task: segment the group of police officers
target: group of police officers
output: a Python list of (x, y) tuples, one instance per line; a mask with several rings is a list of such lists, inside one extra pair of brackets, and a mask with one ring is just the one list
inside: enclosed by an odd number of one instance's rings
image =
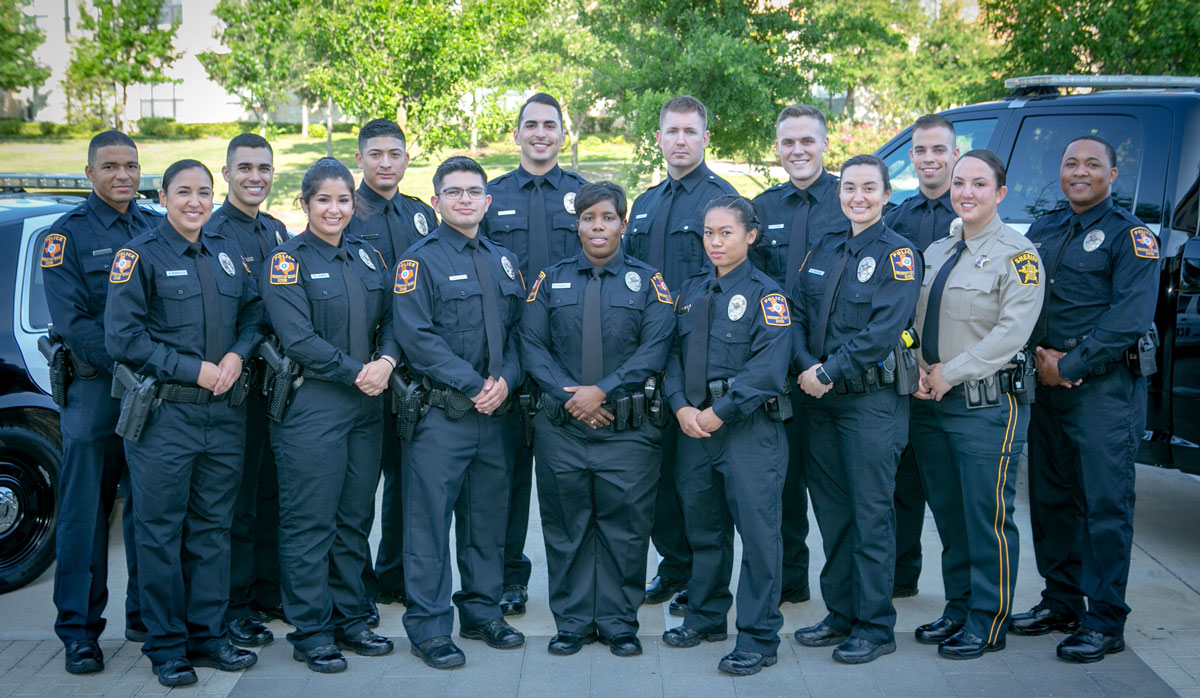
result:
[[(436, 168), (432, 207), (398, 191), (409, 160), (403, 131), (391, 120), (370, 121), (357, 136), (361, 185), (339, 161), (324, 157), (306, 172), (299, 197), (308, 225), (294, 238), (262, 208), (273, 181), (272, 147), (253, 133), (232, 139), (222, 171), (229, 194), (214, 214), (212, 174), (198, 160), (177, 161), (162, 176), (162, 216), (135, 204), (140, 174), (136, 144), (115, 130), (91, 139), (86, 170), (94, 192), (52, 227), (40, 251), (55, 336), (69, 353), (62, 410), (63, 447), (54, 600), (69, 673), (100, 672), (107, 586), (107, 518), (121, 486), (129, 577), (124, 635), (140, 642), (163, 686), (196, 682), (193, 666), (245, 670), (274, 635), (264, 622), (285, 619), (296, 659), (319, 673), (346, 670), (345, 649), (366, 657), (388, 654), (394, 644), (376, 633), (379, 603), (402, 603), (411, 652), (433, 668), (459, 667), (466, 657), (450, 638), (457, 606), (460, 636), (503, 649), (525, 644), (505, 617), (525, 613), (531, 569), (525, 547), (535, 466), (555, 634), (547, 651), (567, 656), (598, 640), (619, 656), (639, 655), (637, 607), (667, 601), (684, 622), (663, 634), (665, 645), (689, 647), (726, 638), (735, 530), (743, 538), (735, 649), (718, 664), (726, 674), (749, 675), (775, 663), (783, 604), (809, 600), (808, 501), (811, 496), (827, 560), (819, 578), (828, 616), (794, 635), (801, 646), (831, 647), (838, 662), (864, 663), (895, 650), (893, 598), (916, 595), (925, 502), (932, 508), (942, 544), (946, 610), (915, 634), (946, 658), (967, 659), (1004, 648), (1006, 634), (1070, 633), (1056, 651), (1064, 661), (1093, 662), (1122, 649), (1132, 527), (1134, 455), (1142, 432), (1158, 276), (1157, 238), (1111, 199), (1117, 153), (1101, 137), (1082, 133), (1063, 152), (1060, 183), (1070, 207), (1045, 215), (1022, 237), (996, 215), (1006, 191), (1004, 164), (986, 149), (959, 154), (953, 123), (932, 114), (914, 123), (910, 153), (920, 192), (884, 215), (891, 188), (886, 166), (871, 155), (855, 156), (834, 176), (824, 168), (826, 117), (812, 106), (790, 106), (777, 117), (775, 149), (789, 180), (748, 201), (704, 163), (709, 121), (703, 103), (684, 95), (663, 105), (656, 135), (668, 176), (629, 203), (622, 189), (559, 168), (563, 114), (555, 98), (539, 92), (522, 105), (514, 133), (521, 165), (490, 181), (475, 160), (453, 156)], [(1034, 546), (1046, 590), (1032, 611), (1012, 614), (1018, 544), (1013, 514), (1017, 460), (1028, 438)], [(382, 539), (373, 562), (367, 542), (382, 478)], [(453, 591), (450, 546), (452, 520), (462, 589)], [(649, 540), (662, 559), (646, 584)]]

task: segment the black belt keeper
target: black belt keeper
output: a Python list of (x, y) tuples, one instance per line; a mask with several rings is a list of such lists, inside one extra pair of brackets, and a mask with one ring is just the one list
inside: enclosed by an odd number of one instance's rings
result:
[(708, 398), (705, 407), (710, 406), (717, 401), (727, 393), (729, 388), (729, 383), (724, 379), (716, 379), (708, 382), (707, 387)]
[(211, 391), (195, 386), (173, 383), (160, 384), (157, 397), (164, 401), (189, 404), (205, 404), (228, 399), (229, 391), (215, 396)]

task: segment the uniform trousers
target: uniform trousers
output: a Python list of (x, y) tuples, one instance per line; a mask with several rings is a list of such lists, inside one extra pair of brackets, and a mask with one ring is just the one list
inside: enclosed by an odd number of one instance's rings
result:
[(782, 588), (782, 495), (787, 469), (786, 435), (783, 424), (769, 420), (761, 408), (747, 416), (725, 424), (708, 438), (697, 440), (681, 433), (676, 464), (676, 482), (682, 503), (687, 537), (693, 556), (693, 569), (684, 624), (697, 631), (717, 633), (726, 632), (728, 611), (733, 599), (729, 589), (733, 560), (733, 535), (735, 526), (742, 539), (743, 551), (737, 595), (737, 649), (775, 656), (783, 618), (778, 606)]
[(596, 632), (607, 638), (638, 632), (637, 611), (643, 599), (647, 557), (660, 459), (661, 430), (645, 421), (640, 428), (614, 432), (611, 426), (592, 429), (573, 420), (560, 427), (552, 425), (541, 411), (535, 419), (536, 438), (534, 448), (542, 526), (547, 555), (550, 606), (558, 631), (585, 635)]
[(274, 458), (270, 448), (266, 402), (260, 390), (252, 390), (246, 401), (246, 440), (241, 484), (238, 492), (230, 534), (231, 561), (230, 596), (227, 615), (230, 620), (252, 616), (252, 602), (272, 608), (279, 604), (278, 497)]
[(809, 550), (806, 540), (809, 531), (806, 457), (808, 453), (803, 437), (802, 392), (794, 388), (790, 396), (793, 403), (793, 419), (784, 425), (788, 442), (788, 463), (783, 495), (782, 535), (783, 539), (783, 570), (782, 589), (787, 590), (809, 589)]
[(1105, 376), (1085, 378), (1082, 384), (1071, 389), (1039, 385), (1032, 413), (1029, 442), (1029, 482), (1033, 538), (1039, 574), (1044, 577), (1043, 603), (1053, 610), (1081, 616), (1082, 626), (1107, 635), (1121, 634), (1130, 609), (1125, 601), (1133, 533), (1135, 459), (1145, 426), (1146, 379), (1132, 376), (1124, 366), (1117, 366)]
[(689, 581), (693, 568), (693, 558), (683, 523), (682, 502), (676, 486), (676, 464), (678, 443), (681, 437), (677, 421), (671, 417), (663, 429), (660, 474), (656, 497), (654, 522), (652, 528), (652, 539), (655, 549), (662, 558), (655, 574), (669, 580)]
[(504, 585), (528, 585), (533, 564), (524, 553), (529, 521), (533, 475), (533, 449), (525, 447), (522, 437), (522, 430), (519, 418), (513, 418), (513, 467), (504, 546)]
[[(364, 568), (363, 580), (367, 596), (373, 599), (386, 592), (404, 595), (405, 588), (403, 573), (403, 503), (401, 443), (396, 437), (396, 416), (388, 409), (384, 409), (384, 420), (381, 461), (380, 465), (383, 484), (380, 519), (381, 536), (373, 567), (369, 561)], [(383, 398), (385, 406), (390, 404), (391, 394), (385, 391)], [(370, 518), (374, 518), (373, 506)]]
[(894, 584), (898, 587), (917, 587), (922, 566), (921, 538), (925, 515), (926, 496), (913, 447), (909, 444), (903, 451), (899, 461), (895, 485), (894, 502), (896, 517), (896, 563)]

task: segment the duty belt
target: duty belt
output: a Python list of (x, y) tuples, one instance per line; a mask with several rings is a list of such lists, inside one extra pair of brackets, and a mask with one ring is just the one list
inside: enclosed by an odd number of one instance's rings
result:
[[(785, 422), (792, 418), (792, 407), (790, 398), (786, 393), (769, 398), (761, 407), (771, 421)], [(729, 392), (733, 379), (715, 379), (707, 383), (706, 390), (706, 400), (697, 408), (702, 410), (709, 407)]]
[(1026, 400), (1032, 388), (1023, 381), (1025, 373), (1022, 367), (1002, 369), (993, 374), (982, 379), (966, 381), (953, 387), (947, 392), (946, 397), (959, 398), (964, 399), (968, 410), (1002, 405), (1002, 394), (1012, 394), (1023, 404), (1028, 404)]
[[(600, 407), (614, 417), (608, 426), (618, 433), (631, 428), (640, 428), (646, 418), (646, 400), (643, 393), (625, 394), (610, 397)], [(565, 404), (543, 393), (539, 406), (546, 415), (548, 420), (553, 426), (562, 427), (573, 420), (565, 408)]]
[(194, 386), (176, 383), (161, 383), (158, 390), (158, 398), (170, 402), (196, 404), (202, 404), (227, 400), (229, 396), (229, 390), (219, 395), (215, 395), (209, 390)]
[[(448, 419), (455, 421), (461, 420), (466, 414), (474, 409), (474, 404), (470, 397), (459, 391), (444, 385), (436, 384), (427, 391), (426, 405), (444, 410)], [(511, 411), (514, 398), (514, 394), (510, 392), (504, 402), (492, 414), (497, 416), (506, 414)]]
[[(1102, 377), (1110, 373), (1119, 365), (1126, 364), (1126, 360), (1123, 356), (1103, 363), (1094, 365), (1084, 374), (1084, 378), (1095, 378)], [(1087, 335), (1077, 338), (1070, 338), (1065, 341), (1061, 350), (1065, 353), (1074, 350), (1087, 339)]]

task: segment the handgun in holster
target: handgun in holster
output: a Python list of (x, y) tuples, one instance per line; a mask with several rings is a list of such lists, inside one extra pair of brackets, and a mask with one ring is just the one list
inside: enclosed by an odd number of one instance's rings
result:
[(791, 386), (794, 385), (794, 379), (789, 375), (789, 379), (785, 388), (784, 392), (767, 400), (764, 406), (767, 417), (772, 421), (781, 422), (785, 422), (791, 419), (793, 415), (793, 409), (792, 400), (790, 396), (791, 390)]
[(1037, 379), (1037, 370), (1036, 363), (1029, 352), (1023, 348), (1017, 352), (1013, 359), (1015, 366), (1011, 373), (1012, 377), (1011, 382), (1012, 387), (1011, 392), (1019, 404), (1026, 405), (1032, 404), (1035, 400)]
[(910, 327), (902, 332), (900, 340), (893, 351), (895, 362), (895, 376), (893, 385), (897, 394), (903, 396), (908, 396), (917, 391), (919, 387), (920, 373), (918, 362), (912, 351), (920, 347), (919, 338), (915, 329)]
[(1156, 326), (1152, 323), (1150, 330), (1144, 335), (1127, 351), (1126, 362), (1135, 377), (1148, 377), (1157, 372), (1156, 350), (1159, 345), (1159, 337)]
[(517, 396), (518, 417), (521, 425), (522, 441), (525, 448), (532, 448), (534, 440), (534, 418), (537, 412), (539, 391), (537, 386), (531, 379), (522, 387)]
[(417, 424), (429, 408), (425, 400), (425, 389), (423, 384), (419, 381), (412, 380), (404, 369), (398, 369), (393, 371), (389, 379), (389, 384), (392, 394), (392, 400), (396, 416), (396, 436), (401, 440), (407, 442), (412, 440)]
[(259, 345), (258, 354), (267, 365), (267, 374), (264, 380), (267, 407), (266, 412), (269, 419), (276, 422), (282, 422), (296, 389), (304, 381), (300, 373), (300, 366), (280, 351), (277, 338), (270, 336)]
[(40, 336), (37, 343), (40, 353), (46, 358), (49, 369), (49, 378), (52, 398), (55, 404), (61, 407), (66, 407), (66, 392), (73, 377), (73, 368), (68, 349), (57, 336), (51, 333), (45, 336)]
[(159, 405), (158, 392), (158, 380), (152, 377), (137, 375), (127, 364), (117, 363), (114, 365), (112, 395), (121, 399), (120, 409), (115, 431), (117, 435), (130, 442), (139, 442), (151, 413)]
[(244, 404), (250, 393), (258, 383), (259, 375), (259, 367), (257, 362), (252, 359), (244, 363), (241, 374), (238, 379), (229, 389), (229, 404), (233, 407), (238, 407)]
[(667, 424), (670, 417), (664, 401), (660, 387), (661, 379), (656, 375), (652, 375), (646, 379), (643, 389), (646, 403), (646, 411), (647, 417), (652, 425), (659, 428), (664, 428)]

